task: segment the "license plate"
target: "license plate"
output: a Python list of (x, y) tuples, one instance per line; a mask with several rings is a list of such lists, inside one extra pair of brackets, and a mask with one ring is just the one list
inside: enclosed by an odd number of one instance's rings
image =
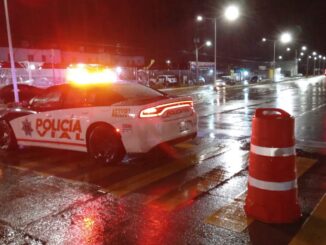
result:
[(179, 123), (179, 131), (181, 132), (188, 131), (192, 129), (192, 121), (186, 120), (188, 121), (183, 121)]

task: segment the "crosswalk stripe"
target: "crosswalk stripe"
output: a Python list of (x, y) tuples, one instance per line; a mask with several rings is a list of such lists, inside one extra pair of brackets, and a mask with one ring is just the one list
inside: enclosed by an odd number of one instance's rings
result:
[(324, 195), (313, 211), (310, 216), (303, 225), (299, 231), (291, 241), (289, 244), (292, 245), (317, 245), (326, 244), (326, 194), (324, 194)]
[(213, 169), (213, 170), (186, 183), (174, 190), (154, 200), (149, 204), (154, 205), (158, 205), (166, 210), (172, 210), (176, 208), (184, 205), (190, 202), (203, 193), (208, 191), (221, 183), (230, 177), (230, 173), (224, 171), (220, 169)]
[[(233, 231), (237, 232), (241, 232), (249, 226), (254, 220), (251, 218), (246, 216), (244, 209), (246, 191), (245, 191), (237, 197), (229, 204), (219, 209), (214, 213), (207, 218), (206, 221), (207, 223)], [(300, 157), (297, 157), (296, 160), (297, 175), (298, 179), (301, 176), (314, 165), (317, 161), (316, 159), (312, 159)]]
[(118, 196), (122, 196), (127, 194), (131, 192), (144, 187), (150, 184), (190, 167), (200, 163), (207, 159), (220, 155), (228, 150), (224, 145), (219, 145), (206, 148), (203, 150), (203, 154), (198, 157), (198, 154), (194, 155), (189, 155), (185, 158), (181, 160), (176, 160), (167, 164), (165, 164), (157, 168), (149, 170), (140, 174), (139, 174), (103, 188), (103, 191), (109, 192)]
[(196, 158), (193, 156), (181, 161), (173, 161), (173, 162), (143, 173), (132, 177), (104, 188), (103, 190), (111, 193), (118, 196), (122, 196), (156, 181), (164, 178), (185, 169), (191, 166), (193, 166), (197, 163)]
[(107, 177), (111, 174), (117, 172), (119, 169), (119, 167), (115, 167), (103, 165), (104, 166), (98, 167), (100, 166), (94, 166), (92, 170), (86, 171), (83, 170), (84, 173), (73, 176), (72, 178), (77, 180), (86, 181), (90, 183), (97, 184), (98, 184), (98, 181), (102, 180), (102, 179)]

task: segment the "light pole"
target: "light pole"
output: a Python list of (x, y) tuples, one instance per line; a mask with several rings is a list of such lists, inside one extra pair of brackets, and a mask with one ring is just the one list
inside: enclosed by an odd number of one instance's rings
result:
[(8, 40), (9, 48), (9, 53), (11, 66), (11, 70), (13, 85), (14, 94), (15, 102), (19, 103), (19, 97), (17, 83), (16, 71), (15, 66), (13, 50), (10, 25), (9, 19), (8, 8), (7, 0), (4, 0), (4, 5), (6, 20), (6, 24)]
[[(212, 82), (215, 82), (217, 75), (217, 71), (216, 73), (217, 67), (217, 19), (216, 17), (210, 18), (199, 15), (196, 19), (198, 22), (202, 22), (204, 19), (213, 21), (214, 25), (214, 64), (213, 75), (214, 81)], [(240, 15), (240, 11), (238, 6), (234, 5), (229, 5), (231, 6), (227, 6), (224, 10), (224, 18), (229, 21), (232, 22), (238, 19)]]
[[(273, 39), (262, 38), (262, 42), (268, 42), (266, 41), (273, 42), (273, 65), (272, 63), (273, 69), (273, 81), (275, 81), (275, 77), (276, 59), (276, 43), (278, 40), (276, 39), (271, 40)], [(285, 32), (280, 35), (279, 40), (280, 42), (284, 44), (288, 43), (292, 41), (292, 35), (290, 33), (286, 32)], [(283, 58), (278, 58), (281, 59)]]
[(322, 55), (319, 55), (318, 58), (319, 58), (319, 62), (318, 75), (320, 75), (321, 67), (321, 63)]
[(199, 54), (199, 50), (204, 47), (207, 46), (205, 47), (210, 47), (212, 45), (211, 41), (206, 41), (205, 43), (198, 47), (197, 46), (197, 42), (196, 45), (195, 53), (196, 57), (196, 82), (198, 81), (199, 73), (198, 64), (199, 60), (198, 62), (199, 56), (198, 58)]
[(306, 73), (306, 78), (308, 76), (309, 68), (309, 61), (311, 58), (311, 56), (307, 55), (307, 60)]
[(172, 61), (168, 59), (164, 62), (166, 62), (168, 69), (169, 70), (171, 62)]
[(317, 58), (318, 57), (314, 57), (313, 70), (313, 75), (315, 75), (315, 65)]

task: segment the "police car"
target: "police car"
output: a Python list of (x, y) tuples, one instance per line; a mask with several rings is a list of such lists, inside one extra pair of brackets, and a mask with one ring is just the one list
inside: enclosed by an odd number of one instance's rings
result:
[(87, 152), (97, 161), (109, 163), (120, 161), (126, 153), (145, 153), (159, 144), (183, 141), (195, 137), (197, 130), (197, 117), (193, 107), (193, 100), (189, 97), (171, 97), (161, 92), (139, 84), (121, 81), (108, 83), (80, 84), (69, 83), (50, 87), (39, 96), (33, 98), (26, 107), (10, 108), (3, 112), (0, 118), (0, 149), (5, 150), (15, 149), (18, 145), (25, 146), (32, 146), (71, 150)]

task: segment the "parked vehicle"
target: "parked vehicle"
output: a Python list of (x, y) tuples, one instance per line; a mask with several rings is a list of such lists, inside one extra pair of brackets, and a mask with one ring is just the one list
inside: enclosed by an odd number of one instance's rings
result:
[(256, 83), (262, 80), (262, 78), (260, 76), (256, 75), (255, 75), (251, 77), (249, 83)]
[(216, 80), (214, 84), (214, 90), (219, 90), (217, 89), (223, 87), (228, 86), (232, 86), (236, 84), (236, 81), (228, 77), (224, 77), (220, 79), (216, 79)]
[(19, 145), (71, 150), (86, 152), (97, 162), (112, 163), (121, 161), (126, 153), (144, 153), (161, 144), (173, 144), (173, 142), (181, 142), (195, 137), (197, 133), (197, 115), (193, 107), (193, 99), (187, 96), (175, 97), (132, 82), (122, 82), (118, 82), (97, 84), (93, 83), (80, 85), (72, 83), (58, 85), (47, 88), (40, 96), (34, 97), (26, 107), (10, 108), (0, 115), (0, 151), (15, 150)]
[(151, 80), (150, 81), (150, 86), (155, 86), (160, 85), (164, 87), (168, 87), (174, 85), (176, 85), (178, 82), (177, 77), (174, 75), (158, 75), (155, 81)]

